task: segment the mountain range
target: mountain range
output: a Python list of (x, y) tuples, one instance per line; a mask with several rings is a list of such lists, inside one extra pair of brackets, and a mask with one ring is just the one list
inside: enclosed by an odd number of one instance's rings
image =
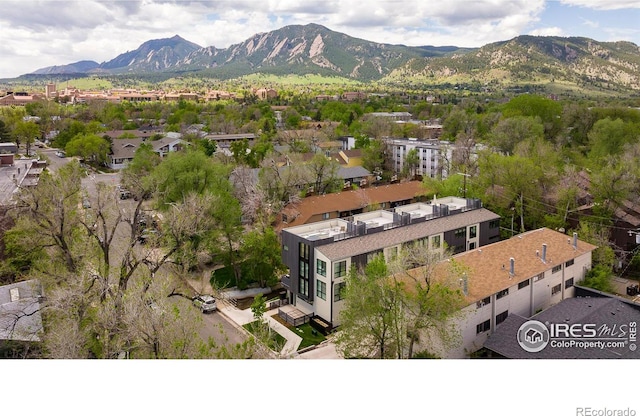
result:
[(414, 47), (378, 43), (352, 37), (316, 24), (287, 26), (270, 32), (256, 34), (243, 42), (221, 49), (212, 46), (204, 47), (188, 41), (177, 35), (170, 38), (147, 41), (135, 50), (124, 53), (107, 62), (84, 61), (39, 69), (29, 75), (80, 74), (115, 74), (190, 73), (222, 79), (228, 79), (255, 73), (282, 75), (299, 74), (316, 74), (342, 77), (365, 82), (429, 84), (455, 83), (476, 83), (480, 85), (536, 83), (552, 82), (580, 87), (587, 86), (612, 90), (640, 90), (640, 47), (630, 42), (600, 42), (589, 38), (520, 36), (510, 40), (486, 45), (480, 48), (437, 47), (429, 46)]

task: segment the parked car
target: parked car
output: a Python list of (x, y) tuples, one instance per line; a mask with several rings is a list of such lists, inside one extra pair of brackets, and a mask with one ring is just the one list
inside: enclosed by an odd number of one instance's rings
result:
[(201, 295), (196, 297), (193, 301), (194, 305), (198, 307), (203, 313), (212, 312), (217, 310), (217, 306), (215, 298), (209, 295)]

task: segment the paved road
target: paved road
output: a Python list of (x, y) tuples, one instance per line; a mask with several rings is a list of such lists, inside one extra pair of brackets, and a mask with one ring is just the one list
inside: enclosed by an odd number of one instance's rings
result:
[(212, 312), (214, 313), (203, 314), (203, 325), (199, 331), (202, 338), (206, 341), (210, 336), (215, 341), (216, 345), (224, 345), (228, 347), (241, 343), (247, 340), (247, 336), (242, 330), (237, 328), (236, 324), (232, 323), (228, 320), (219, 312)]

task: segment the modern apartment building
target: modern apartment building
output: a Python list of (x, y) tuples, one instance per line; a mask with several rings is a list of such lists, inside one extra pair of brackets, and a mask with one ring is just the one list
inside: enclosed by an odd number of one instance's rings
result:
[(352, 265), (362, 267), (378, 253), (383, 253), (386, 258), (393, 258), (406, 244), (417, 243), (434, 250), (444, 249), (445, 244), (457, 253), (478, 248), (499, 240), (499, 216), (482, 207), (481, 201), (454, 197), (435, 199), (430, 203), (418, 203), (400, 206), (393, 211), (381, 210), (354, 215), (350, 218), (328, 220), (283, 229), (281, 235), (283, 260), (291, 272), (281, 280), (287, 290), (290, 303), (305, 314), (313, 314), (323, 320), (331, 328), (339, 325), (339, 314), (343, 304), (341, 296), (347, 274)]
[(457, 172), (450, 172), (451, 168), (451, 164), (457, 151), (462, 150), (466, 152), (470, 152), (472, 159), (478, 151), (477, 145), (470, 149), (465, 149), (457, 148), (456, 145), (447, 141), (442, 141), (435, 139), (421, 140), (411, 139), (391, 139), (387, 140), (387, 145), (391, 152), (393, 166), (396, 173), (402, 172), (406, 163), (406, 157), (409, 151), (416, 149), (419, 159), (415, 174), (434, 178), (438, 177), (445, 178)]

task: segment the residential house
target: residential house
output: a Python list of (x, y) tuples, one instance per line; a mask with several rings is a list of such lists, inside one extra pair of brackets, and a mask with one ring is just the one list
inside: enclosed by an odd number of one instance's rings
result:
[[(462, 343), (452, 350), (437, 346), (434, 353), (449, 358), (463, 358), (481, 349), (487, 340), (511, 314), (515, 314), (527, 318), (564, 300), (575, 296), (575, 284), (583, 280), (592, 263), (592, 253), (596, 246), (579, 240), (575, 232), (572, 237), (546, 227), (520, 234), (509, 239), (484, 246), (477, 246), (452, 258), (464, 273), (460, 278), (460, 288), (464, 293), (467, 305), (454, 321), (460, 332)], [(443, 279), (448, 262), (444, 261), (436, 275)]]
[(254, 91), (255, 95), (261, 100), (266, 100), (270, 99), (277, 98), (278, 94), (277, 91), (271, 88), (261, 88)]
[(10, 142), (3, 142), (1, 143), (0, 144), (0, 153), (3, 154), (16, 154), (18, 151), (18, 147), (16, 143)]
[(342, 100), (349, 101), (356, 101), (363, 100), (367, 98), (367, 94), (363, 92), (346, 92), (341, 95)]
[(393, 212), (382, 210), (353, 215), (350, 219), (334, 219), (282, 229), (281, 235), (283, 263), (291, 270), (281, 281), (287, 292), (289, 302), (304, 314), (313, 314), (315, 322), (323, 322), (328, 329), (340, 325), (340, 311), (343, 306), (342, 289), (350, 266), (364, 267), (373, 256), (381, 253), (390, 260), (407, 244), (417, 243), (434, 250), (442, 250), (446, 244), (457, 252), (476, 249), (499, 239), (499, 216), (483, 207), (479, 200), (449, 197), (433, 200), (431, 204), (420, 203), (397, 207)]
[(352, 150), (340, 150), (337, 155), (336, 159), (339, 163), (344, 164), (348, 167), (362, 166), (363, 160), (363, 155), (361, 149), (354, 149)]
[(297, 203), (290, 204), (283, 209), (280, 214), (280, 220), (278, 228), (292, 227), (327, 220), (349, 217), (369, 211), (383, 209), (392, 209), (398, 206), (414, 203), (422, 200), (424, 191), (419, 181), (412, 181), (403, 183), (353, 190), (349, 189), (341, 192), (322, 195), (311, 196), (304, 198)]
[[(629, 264), (633, 256), (637, 251), (640, 246), (640, 203), (630, 200), (623, 200), (615, 209), (612, 218), (613, 222), (609, 232), (609, 240), (616, 253), (618, 261), (617, 268), (622, 268)], [(584, 171), (580, 171), (576, 177), (577, 193), (577, 199), (580, 206), (568, 214), (568, 221), (571, 227), (576, 228), (579, 224), (581, 216), (591, 216), (595, 215), (594, 210), (596, 203), (591, 192), (591, 184), (589, 172)], [(556, 195), (551, 195), (549, 198), (550, 203), (554, 203), (558, 200)]]
[(219, 151), (227, 151), (230, 156), (230, 145), (235, 142), (244, 140), (248, 140), (249, 146), (252, 146), (256, 138), (255, 134), (251, 133), (240, 133), (236, 134), (207, 134), (202, 138), (212, 141), (216, 143), (216, 149)]
[(29, 280), (7, 285), (0, 286), (0, 351), (4, 351), (9, 342), (27, 343), (40, 342), (43, 331), (43, 327), (42, 318), (40, 312), (40, 302), (43, 292), (39, 281), (35, 280)]
[(133, 160), (136, 150), (140, 147), (142, 143), (146, 143), (150, 144), (155, 152), (164, 157), (167, 153), (184, 149), (189, 143), (173, 135), (162, 138), (161, 140), (150, 141), (142, 138), (128, 139), (117, 139), (113, 141), (111, 148), (111, 152), (107, 157), (108, 161), (107, 164), (109, 168), (116, 170), (125, 168), (127, 164)]
[(412, 118), (412, 114), (408, 112), (374, 112), (368, 113), (366, 115), (367, 118), (381, 118), (386, 120), (395, 122), (400, 121), (410, 121)]
[[(637, 325), (640, 320), (640, 305), (635, 304), (611, 297), (593, 297), (589, 296), (564, 299), (556, 305), (528, 318), (518, 314), (511, 314), (485, 342), (484, 348), (489, 351), (489, 357), (521, 359), (640, 359), (640, 351), (632, 346), (637, 335)], [(563, 347), (572, 340), (560, 339), (556, 336), (550, 336), (540, 344), (541, 351), (527, 352), (519, 343), (519, 330), (525, 323), (535, 321), (545, 324), (548, 333), (552, 325), (557, 328), (590, 328), (596, 331), (595, 334), (574, 330), (576, 337), (566, 334), (575, 341), (596, 342), (604, 338), (602, 347), (581, 348), (576, 345), (572, 347)]]

